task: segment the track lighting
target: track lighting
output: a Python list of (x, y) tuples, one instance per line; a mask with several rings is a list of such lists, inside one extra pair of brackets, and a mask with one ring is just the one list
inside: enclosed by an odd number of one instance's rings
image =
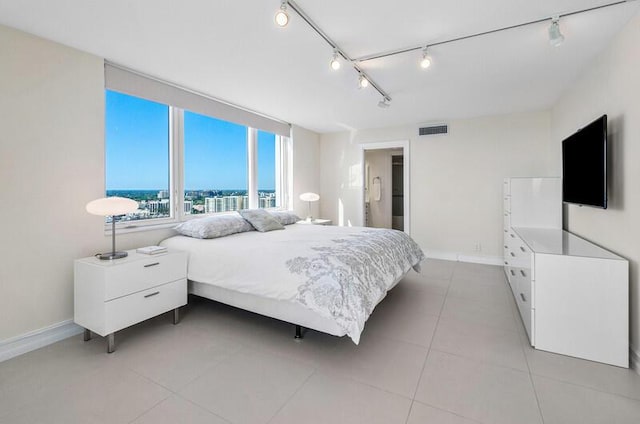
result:
[(330, 65), (331, 69), (335, 71), (340, 69), (341, 65), (340, 61), (339, 60), (339, 54), (337, 49), (334, 49), (333, 57), (332, 58), (330, 62)]
[(276, 24), (280, 27), (286, 27), (289, 21), (289, 16), (287, 12), (287, 0), (282, 0), (280, 8), (275, 15), (275, 20)]
[(366, 77), (362, 74), (360, 74), (358, 81), (359, 88), (362, 89), (363, 89), (369, 86), (369, 82)]
[(370, 85), (382, 96), (382, 100), (378, 102), (378, 107), (385, 108), (390, 106), (391, 96), (373, 80), (368, 80), (369, 76), (360, 68), (360, 64), (364, 62), (421, 50), (422, 54), (419, 64), (422, 69), (428, 69), (432, 64), (432, 60), (427, 51), (429, 47), (446, 45), (501, 32), (544, 23), (551, 19), (551, 24), (548, 30), (550, 44), (555, 47), (559, 46), (564, 42), (565, 38), (561, 31), (559, 23), (560, 18), (572, 16), (629, 3), (636, 0), (612, 0), (608, 3), (588, 8), (571, 11), (561, 14), (506, 26), (434, 42), (426, 46), (425, 44), (378, 53), (360, 57), (351, 57), (332, 40), (294, 0), (281, 0), (280, 8), (275, 15), (275, 23), (280, 27), (286, 27), (289, 22), (289, 16), (287, 12), (289, 8), (301, 18), (301, 22), (305, 23), (319, 35), (328, 45), (334, 49), (330, 64), (331, 70), (339, 70), (342, 65), (342, 59), (358, 73), (358, 88), (363, 89)]
[(556, 16), (556, 17), (552, 18), (552, 22), (549, 28), (549, 40), (550, 44), (554, 47), (558, 47), (564, 42), (565, 38), (560, 29), (559, 22), (560, 17)]
[(385, 109), (390, 107), (390, 104), (388, 98), (385, 97), (385, 98), (378, 102), (378, 107)]
[(420, 62), (420, 67), (424, 69), (426, 69), (430, 67), (432, 62), (432, 60), (427, 51), (428, 47), (424, 47), (422, 55), (422, 58)]

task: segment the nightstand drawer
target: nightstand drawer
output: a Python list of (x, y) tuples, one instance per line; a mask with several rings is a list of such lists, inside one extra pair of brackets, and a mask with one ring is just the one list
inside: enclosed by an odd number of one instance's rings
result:
[(105, 300), (111, 300), (152, 287), (184, 278), (186, 274), (186, 263), (185, 256), (187, 255), (181, 252), (149, 257), (112, 267), (105, 270)]
[(105, 302), (106, 313), (105, 334), (113, 333), (127, 327), (184, 305), (187, 303), (187, 288), (186, 279), (182, 279), (123, 297)]

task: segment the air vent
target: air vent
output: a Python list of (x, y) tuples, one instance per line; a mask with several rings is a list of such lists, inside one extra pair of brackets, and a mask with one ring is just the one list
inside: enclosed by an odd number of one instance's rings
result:
[(448, 133), (448, 125), (437, 125), (433, 126), (419, 127), (419, 136), (424, 136), (446, 134)]

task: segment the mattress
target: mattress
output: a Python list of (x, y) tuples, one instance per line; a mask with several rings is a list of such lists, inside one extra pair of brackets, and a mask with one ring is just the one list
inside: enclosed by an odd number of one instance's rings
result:
[(415, 242), (405, 233), (393, 230), (353, 227), (319, 226), (292, 224), (281, 230), (264, 233), (253, 231), (212, 239), (197, 239), (178, 235), (165, 240), (160, 245), (189, 252), (188, 273), (192, 293), (258, 313), (336, 335), (349, 335), (357, 344), (366, 321), (373, 309), (412, 267), (417, 270), (424, 255)]

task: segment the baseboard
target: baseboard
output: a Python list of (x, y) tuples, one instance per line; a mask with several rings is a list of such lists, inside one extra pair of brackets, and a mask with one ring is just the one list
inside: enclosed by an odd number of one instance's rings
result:
[(483, 264), (501, 266), (505, 263), (502, 257), (486, 256), (478, 256), (462, 255), (458, 255), (458, 261), (465, 262)]
[(640, 375), (640, 353), (636, 351), (631, 347), (630, 348), (630, 366), (634, 371)]
[(427, 258), (446, 260), (481, 264), (494, 265), (500, 266), (503, 265), (503, 257), (487, 256), (479, 256), (467, 255), (454, 252), (438, 251), (423, 249)]
[(62, 322), (21, 335), (2, 341), (0, 341), (0, 362), (10, 359), (17, 356), (40, 348), (78, 334), (82, 333), (83, 329), (71, 320), (67, 320)]
[(454, 261), (458, 261), (458, 255), (455, 253), (448, 252), (438, 251), (423, 249), (427, 258), (434, 259)]

